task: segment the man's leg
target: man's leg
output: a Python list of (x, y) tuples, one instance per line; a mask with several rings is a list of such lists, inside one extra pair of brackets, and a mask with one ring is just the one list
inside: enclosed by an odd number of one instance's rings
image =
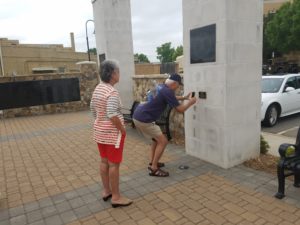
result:
[(153, 157), (151, 169), (155, 171), (155, 170), (159, 169), (158, 168), (157, 164), (163, 153), (165, 148), (168, 143), (168, 141), (164, 134), (162, 134), (155, 138), (156, 142), (156, 147), (154, 151), (154, 157)]
[(152, 165), (155, 153), (155, 151), (157, 144), (156, 140), (152, 140), (150, 154), (150, 162)]
[(151, 145), (150, 157), (151, 169), (153, 170), (157, 170), (158, 166), (157, 165), (159, 159), (160, 159), (163, 152), (168, 142), (168, 141), (165, 136), (162, 132), (159, 126), (153, 123), (145, 123), (135, 120), (134, 121), (135, 125), (138, 130), (147, 138), (151, 138), (155, 137)]

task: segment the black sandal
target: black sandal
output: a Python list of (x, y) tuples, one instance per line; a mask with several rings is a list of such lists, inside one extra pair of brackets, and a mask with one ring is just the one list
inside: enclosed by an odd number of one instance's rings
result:
[(149, 171), (149, 175), (151, 176), (164, 177), (168, 177), (169, 175), (170, 174), (166, 171), (162, 170), (159, 168), (155, 170), (154, 170), (150, 167), (148, 167)]
[(101, 198), (105, 201), (108, 201), (112, 196), (112, 194), (110, 194), (104, 197)]
[[(166, 165), (162, 162), (158, 162), (157, 165), (159, 168), (164, 167)], [(149, 166), (152, 166), (152, 163), (150, 161)]]

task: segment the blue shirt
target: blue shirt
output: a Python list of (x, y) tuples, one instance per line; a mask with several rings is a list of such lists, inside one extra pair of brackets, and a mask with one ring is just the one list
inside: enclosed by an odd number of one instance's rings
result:
[(156, 85), (155, 90), (150, 91), (152, 90), (150, 90), (148, 91), (146, 96), (146, 100), (149, 101), (153, 100), (159, 92), (162, 87), (162, 85)]
[(176, 98), (175, 93), (174, 91), (164, 84), (162, 84), (157, 96), (150, 101), (139, 105), (134, 112), (133, 117), (135, 119), (141, 122), (148, 123), (156, 121), (159, 118), (161, 114), (165, 109), (168, 104), (171, 108), (179, 106), (180, 104)]

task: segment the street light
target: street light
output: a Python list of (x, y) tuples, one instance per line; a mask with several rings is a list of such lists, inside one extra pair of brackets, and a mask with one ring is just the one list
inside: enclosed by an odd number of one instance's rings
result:
[(90, 21), (94, 22), (94, 20), (87, 20), (85, 24), (86, 32), (86, 37), (87, 45), (88, 57), (89, 61), (91, 61), (90, 58), (89, 43), (87, 29), (87, 23)]

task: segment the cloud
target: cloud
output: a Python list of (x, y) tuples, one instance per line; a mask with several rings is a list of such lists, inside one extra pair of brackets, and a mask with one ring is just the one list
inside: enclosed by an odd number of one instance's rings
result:
[[(74, 32), (76, 51), (87, 52), (86, 41), (85, 24), (88, 19), (93, 19), (93, 7), (90, 0), (43, 0), (39, 1), (35, 0), (0, 0), (0, 23), (1, 37), (18, 40), (22, 43), (45, 44), (62, 44), (66, 47), (71, 45), (69, 33)], [(182, 4), (182, 0), (131, 0), (132, 27), (134, 52), (146, 54), (151, 61), (157, 61), (156, 56), (156, 48), (167, 42), (172, 42), (172, 46), (175, 47), (182, 44)], [(94, 28), (92, 23), (88, 23), (88, 35), (90, 48), (95, 48), (95, 41)]]
[(182, 45), (182, 0), (153, 0), (149, 1), (145, 0), (131, 0), (132, 23), (133, 37), (134, 53), (142, 53), (148, 56), (151, 61), (157, 61), (156, 56), (156, 48), (167, 42), (171, 42), (173, 47), (177, 47), (178, 45)]
[(79, 50), (83, 50), (85, 41), (85, 21), (92, 18), (92, 4), (86, 0), (53, 0), (49, 1), (43, 0), (44, 1), (28, 0), (1, 0), (0, 7), (0, 28), (2, 37), (6, 37), (10, 39), (19, 39), (21, 43), (48, 44), (63, 44), (66, 46), (71, 46), (69, 32), (75, 32), (75, 42), (77, 45), (77, 37), (79, 40), (80, 46)]

